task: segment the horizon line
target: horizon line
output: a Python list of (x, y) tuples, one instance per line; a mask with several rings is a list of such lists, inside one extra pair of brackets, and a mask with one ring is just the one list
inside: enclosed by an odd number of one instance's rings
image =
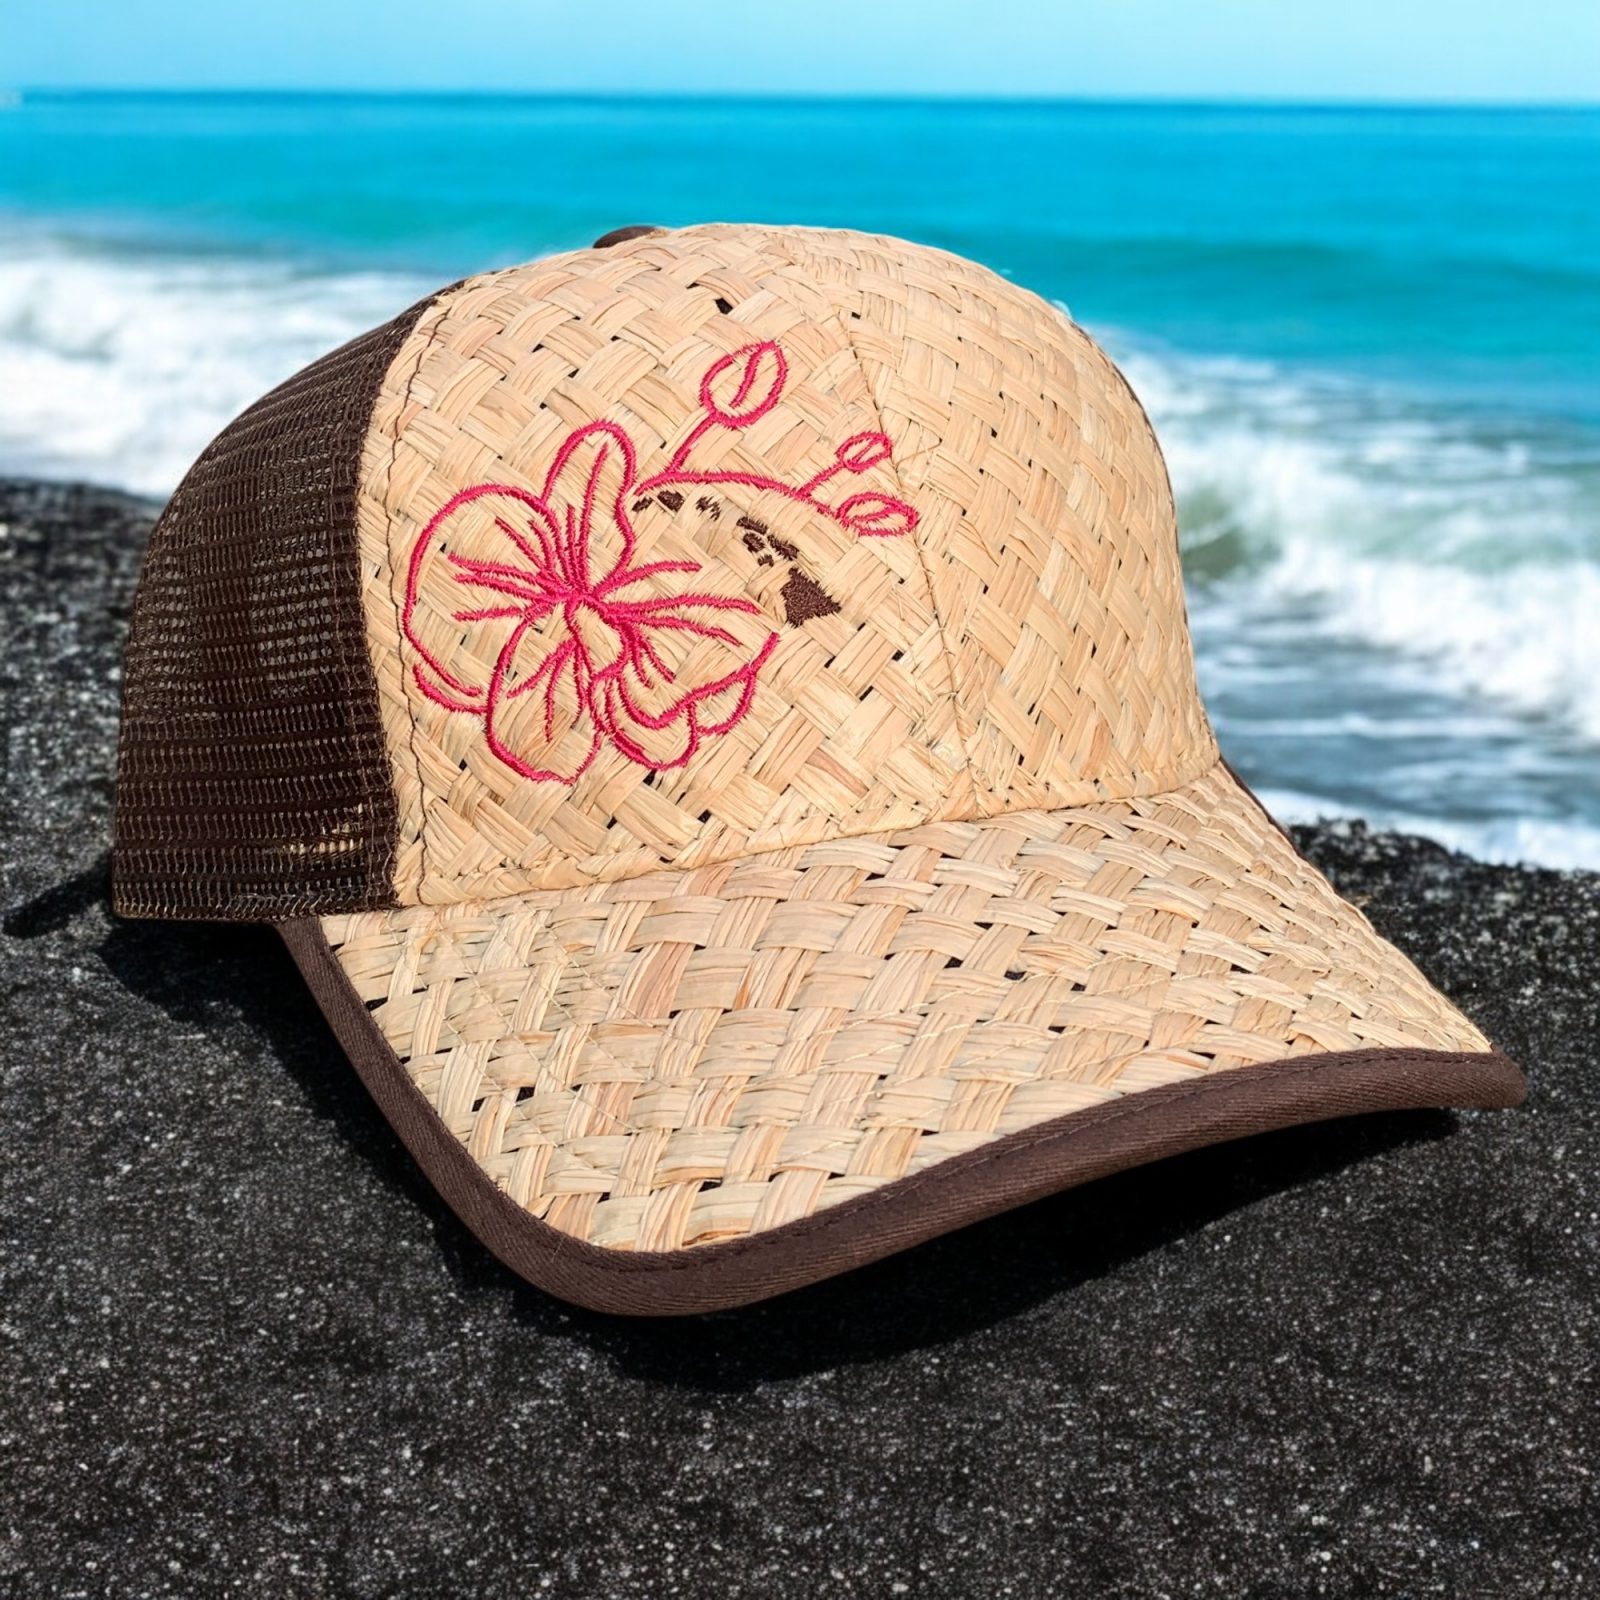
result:
[(1134, 94), (1052, 93), (992, 91), (966, 92), (877, 91), (858, 93), (796, 90), (779, 93), (709, 87), (699, 90), (532, 88), (291, 86), (287, 85), (75, 85), (43, 84), (0, 87), (0, 108), (14, 109), (30, 97), (112, 97), (219, 98), (254, 97), (293, 99), (331, 98), (384, 100), (427, 99), (470, 101), (538, 100), (675, 104), (700, 103), (712, 97), (725, 102), (773, 104), (860, 105), (932, 104), (1137, 107), (1142, 106), (1199, 109), (1255, 109), (1417, 111), (1600, 111), (1600, 100), (1539, 100), (1321, 96), (1138, 93)]

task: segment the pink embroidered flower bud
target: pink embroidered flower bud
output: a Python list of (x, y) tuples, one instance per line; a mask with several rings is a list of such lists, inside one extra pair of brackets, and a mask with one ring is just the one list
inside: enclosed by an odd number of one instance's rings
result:
[(777, 343), (764, 341), (746, 346), (718, 360), (706, 373), (700, 389), (701, 403), (710, 420), (730, 428), (743, 428), (768, 412), (780, 397), (787, 375), (786, 358)]
[(840, 466), (853, 473), (861, 473), (888, 459), (892, 450), (892, 441), (882, 432), (871, 431), (856, 434), (839, 445), (836, 451), (836, 458)]
[(916, 527), (918, 518), (914, 509), (903, 501), (875, 492), (866, 492), (850, 497), (839, 506), (835, 516), (840, 523), (861, 537), (886, 537), (908, 533)]

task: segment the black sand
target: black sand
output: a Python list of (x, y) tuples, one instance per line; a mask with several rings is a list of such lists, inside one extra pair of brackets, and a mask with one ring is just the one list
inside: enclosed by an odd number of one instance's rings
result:
[(1308, 850), (1531, 1074), (1530, 1103), (1517, 1113), (1388, 1115), (1266, 1137), (1123, 1175), (763, 1308), (690, 1323), (627, 1324), (571, 1311), (511, 1279), (438, 1203), (364, 1097), (274, 937), (263, 930), (117, 924), (103, 904), (119, 644), (147, 508), (97, 491), (14, 485), (0, 489), (6, 762), (0, 1192), (7, 1245), (0, 1273), (0, 1595), (23, 1597), (298, 1596), (1494, 1596), (1600, 1596), (1600, 1120), (1596, 1111), (1600, 877), (1494, 868), (1354, 824), (1300, 831)]

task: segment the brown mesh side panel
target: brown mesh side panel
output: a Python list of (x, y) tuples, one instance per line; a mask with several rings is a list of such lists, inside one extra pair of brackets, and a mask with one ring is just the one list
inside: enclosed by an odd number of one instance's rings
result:
[(396, 817), (387, 749), (364, 635), (355, 511), (361, 451), (375, 395), (389, 364), (430, 297), (399, 317), (320, 359), (247, 410), (207, 448), (175, 493), (153, 532), (136, 598), (125, 664), (113, 872), (115, 909), (130, 916), (269, 920), (391, 904)]

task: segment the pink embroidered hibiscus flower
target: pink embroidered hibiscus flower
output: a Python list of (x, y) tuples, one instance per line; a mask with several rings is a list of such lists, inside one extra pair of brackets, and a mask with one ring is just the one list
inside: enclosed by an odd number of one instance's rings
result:
[(778, 642), (759, 607), (750, 600), (692, 590), (662, 594), (658, 580), (670, 574), (676, 584), (702, 569), (697, 561), (665, 560), (636, 565), (628, 503), (638, 483), (635, 451), (626, 434), (614, 424), (595, 421), (567, 437), (538, 496), (512, 486), (483, 483), (456, 494), (424, 528), (410, 560), (402, 618), (405, 634), (420, 658), (413, 670), (420, 690), (439, 705), (482, 718), (489, 746), (498, 758), (526, 778), (571, 784), (586, 771), (606, 744), (654, 771), (684, 766), (707, 737), (726, 733), (750, 711), (758, 674)]

